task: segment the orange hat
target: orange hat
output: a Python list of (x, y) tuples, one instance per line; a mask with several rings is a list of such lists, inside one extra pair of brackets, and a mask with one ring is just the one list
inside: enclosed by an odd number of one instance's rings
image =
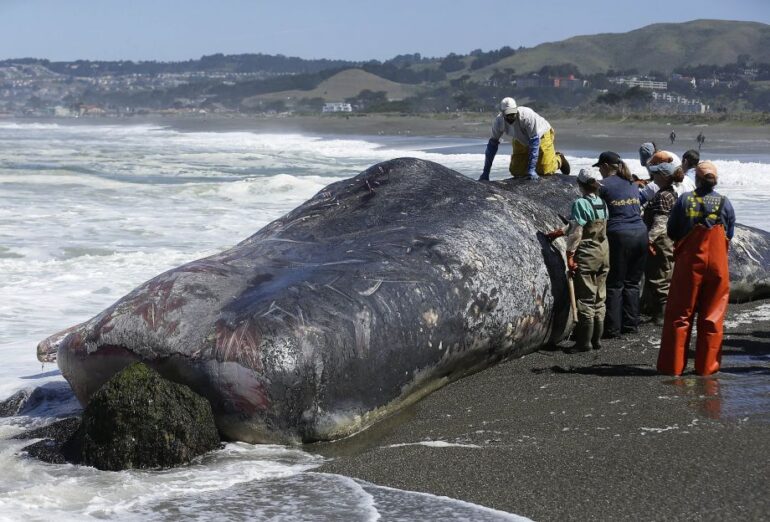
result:
[(681, 164), (677, 156), (671, 152), (665, 151), (657, 151), (647, 162), (646, 166), (650, 174), (658, 173), (667, 176), (673, 176)]
[(704, 179), (713, 181), (717, 181), (717, 169), (715, 165), (710, 161), (700, 161), (696, 167), (696, 177)]
[(682, 164), (681, 163), (676, 155), (668, 151), (661, 150), (654, 153), (652, 157), (648, 160), (647, 164), (648, 167), (658, 165), (665, 163), (671, 163), (678, 167)]

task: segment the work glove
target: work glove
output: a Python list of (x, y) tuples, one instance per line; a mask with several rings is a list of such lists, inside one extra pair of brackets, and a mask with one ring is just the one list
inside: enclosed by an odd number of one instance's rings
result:
[(574, 258), (576, 252), (567, 252), (567, 266), (568, 272), (570, 277), (574, 276), (578, 271), (578, 265)]
[(485, 161), (481, 177), (480, 176), (479, 181), (489, 181), (489, 177), (492, 165), (499, 146), (499, 140), (493, 139), (495, 138), (490, 138), (487, 145), (485, 153)]
[(528, 179), (534, 181), (539, 181), (540, 179), (536, 172), (534, 170), (529, 172), (528, 173)]
[(654, 256), (658, 255), (657, 254), (656, 250), (653, 243), (652, 242), (648, 242), (648, 251), (649, 255)]
[(565, 234), (563, 229), (559, 228), (559, 229), (554, 230), (546, 234), (547, 239), (551, 242), (560, 237), (563, 237)]

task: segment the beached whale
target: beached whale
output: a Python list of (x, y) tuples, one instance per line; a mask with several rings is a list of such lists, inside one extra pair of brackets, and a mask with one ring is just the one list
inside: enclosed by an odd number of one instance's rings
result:
[[(404, 157), (373, 166), (356, 177), (330, 185), (302, 205), (227, 251), (175, 268), (148, 281), (91, 320), (48, 338), (38, 346), (39, 359), (49, 360), (55, 352), (60, 369), (83, 404), (109, 378), (135, 359), (143, 360), (167, 378), (187, 385), (210, 401), (223, 437), (251, 442), (308, 442), (345, 437), (460, 377), (565, 338), (571, 328), (562, 240), (551, 245), (540, 232), (555, 229), (576, 193), (574, 178), (556, 176), (540, 183), (512, 180), (481, 184), (438, 164)], [(768, 280), (767, 233), (751, 231), (762, 239), (764, 251), (752, 250), (754, 271), (766, 286)]]

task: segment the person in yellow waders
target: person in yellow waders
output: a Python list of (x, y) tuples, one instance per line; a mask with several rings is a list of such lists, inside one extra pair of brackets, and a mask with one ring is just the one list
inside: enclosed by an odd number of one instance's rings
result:
[(488, 181), (491, 169), (501, 138), (505, 135), (511, 139), (513, 149), (509, 169), (513, 177), (527, 177), (534, 180), (539, 179), (538, 175), (543, 176), (551, 175), (558, 171), (568, 175), (571, 167), (563, 154), (555, 150), (554, 142), (555, 132), (547, 120), (528, 107), (518, 106), (513, 98), (507, 97), (502, 100), (500, 106), (501, 111), (492, 123), (492, 132), (486, 148), (484, 169), (478, 181)]

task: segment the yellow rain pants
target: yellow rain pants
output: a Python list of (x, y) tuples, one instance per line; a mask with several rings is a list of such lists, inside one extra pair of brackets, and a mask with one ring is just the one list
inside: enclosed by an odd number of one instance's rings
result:
[[(541, 137), (540, 144), (540, 148), (536, 165), (536, 173), (542, 176), (554, 174), (561, 166), (559, 157), (555, 154), (554, 141), (555, 132), (552, 128)], [(522, 144), (515, 140), (512, 141), (513, 150), (509, 170), (512, 176), (517, 177), (526, 177), (528, 173), (529, 149), (528, 145)]]

